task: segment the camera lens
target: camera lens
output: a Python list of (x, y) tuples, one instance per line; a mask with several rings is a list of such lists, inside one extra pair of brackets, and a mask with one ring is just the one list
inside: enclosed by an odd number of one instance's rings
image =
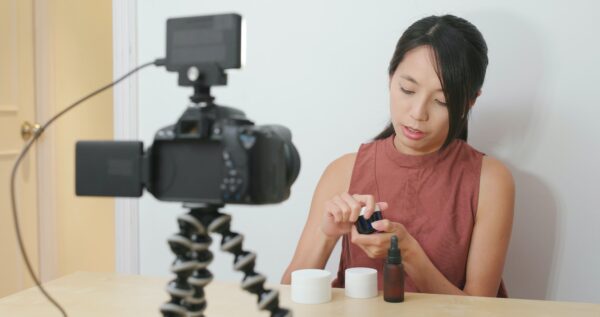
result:
[(291, 132), (288, 128), (280, 125), (269, 125), (271, 131), (278, 135), (284, 142), (284, 152), (286, 165), (286, 169), (287, 187), (291, 186), (297, 178), (299, 174), (301, 164), (299, 154), (296, 148), (291, 141), (292, 137)]
[(285, 152), (287, 168), (287, 172), (288, 186), (291, 186), (297, 178), (299, 174), (300, 168), (300, 159), (299, 154), (295, 146), (291, 142), (286, 142), (285, 147)]

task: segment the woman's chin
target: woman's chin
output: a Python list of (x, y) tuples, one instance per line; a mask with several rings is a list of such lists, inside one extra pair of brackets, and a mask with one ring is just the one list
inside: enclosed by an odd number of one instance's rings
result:
[(440, 148), (442, 144), (431, 144), (427, 138), (423, 138), (418, 140), (411, 139), (404, 136), (400, 136), (397, 134), (394, 141), (394, 144), (397, 150), (402, 153), (408, 155), (425, 155), (436, 151)]

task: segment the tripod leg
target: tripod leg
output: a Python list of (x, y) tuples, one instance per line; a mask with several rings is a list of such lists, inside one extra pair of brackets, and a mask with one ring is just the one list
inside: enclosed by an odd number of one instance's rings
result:
[(189, 313), (189, 317), (201, 317), (207, 306), (204, 289), (205, 286), (212, 281), (213, 275), (208, 271), (208, 267), (213, 259), (213, 255), (209, 249), (212, 239), (206, 234), (196, 234), (193, 240), (194, 240), (193, 248), (196, 256), (197, 265), (193, 275), (188, 278), (188, 282), (192, 287), (194, 291), (192, 295), (186, 300), (187, 306)]
[(277, 290), (273, 290), (265, 289), (263, 286), (266, 280), (265, 276), (254, 271), (256, 258), (256, 254), (242, 249), (243, 235), (230, 231), (231, 216), (215, 211), (207, 213), (200, 209), (192, 209), (191, 213), (204, 224), (208, 223), (208, 232), (215, 232), (222, 235), (221, 250), (234, 254), (234, 269), (244, 273), (242, 284), (243, 289), (258, 296), (258, 306), (260, 310), (268, 310), (272, 317), (292, 317), (291, 311), (279, 307), (279, 294)]
[(176, 274), (176, 278), (167, 284), (167, 291), (171, 297), (170, 301), (162, 305), (160, 309), (164, 317), (202, 317), (207, 305), (205, 298), (204, 288), (212, 279), (212, 275), (207, 269), (208, 265), (212, 262), (213, 256), (209, 249), (212, 240), (205, 229), (204, 225), (194, 217), (188, 214), (184, 214), (179, 216), (177, 220), (180, 232), (172, 236), (168, 240), (169, 246), (177, 258), (173, 263), (171, 267), (171, 271)]
[(204, 287), (213, 280), (213, 275), (208, 271), (208, 267), (213, 259), (213, 255), (209, 248), (212, 242), (212, 240), (203, 224), (196, 218), (189, 214), (185, 214), (178, 217), (178, 222), (181, 232), (185, 235), (191, 237), (191, 255), (195, 264), (193, 272), (187, 279), (187, 283), (191, 286), (192, 291), (184, 301), (185, 306), (189, 317), (202, 317), (207, 305), (205, 297)]
[(188, 278), (196, 268), (196, 262), (190, 256), (193, 244), (189, 238), (179, 233), (169, 237), (168, 242), (172, 251), (177, 256), (171, 267), (171, 271), (176, 274), (176, 278), (169, 282), (166, 289), (172, 299), (160, 307), (160, 311), (164, 317), (187, 317), (187, 309), (185, 305), (185, 299), (194, 293), (193, 289), (187, 282)]

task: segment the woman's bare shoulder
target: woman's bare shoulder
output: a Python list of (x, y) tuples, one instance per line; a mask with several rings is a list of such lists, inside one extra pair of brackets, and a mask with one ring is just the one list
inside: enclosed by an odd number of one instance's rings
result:
[(512, 174), (509, 169), (504, 163), (497, 159), (486, 154), (483, 158), (481, 172), (481, 179), (487, 183), (504, 186), (514, 186)]
[(485, 216), (512, 218), (514, 210), (515, 188), (514, 180), (512, 174), (507, 166), (498, 159), (485, 155), (483, 159), (481, 171), (479, 195), (478, 217)]
[(352, 169), (353, 166), (356, 159), (357, 153), (355, 152), (353, 153), (348, 153), (343, 155), (331, 162), (328, 168), (342, 169), (345, 170), (349, 168)]
[(325, 183), (330, 185), (326, 187), (331, 186), (337, 188), (336, 192), (346, 191), (349, 187), (352, 174), (353, 167), (356, 159), (357, 153), (348, 153), (341, 156), (330, 163), (325, 170), (321, 178), (320, 183)]

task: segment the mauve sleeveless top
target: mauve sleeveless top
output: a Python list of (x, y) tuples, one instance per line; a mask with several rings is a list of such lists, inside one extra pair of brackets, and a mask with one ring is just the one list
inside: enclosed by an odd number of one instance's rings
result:
[[(350, 194), (372, 194), (376, 201), (386, 201), (390, 207), (383, 213), (383, 217), (392, 221), (402, 223), (410, 234), (417, 240), (431, 261), (450, 282), (461, 290), (465, 287), (467, 258), (477, 209), (480, 178), (483, 154), (461, 140), (455, 140), (444, 150), (420, 156), (405, 155), (396, 150), (393, 135), (388, 138), (361, 145), (357, 154), (353, 169), (349, 191)], [(378, 270), (378, 288), (383, 289), (383, 267), (384, 259), (371, 259), (356, 245), (351, 242), (349, 235), (343, 235), (342, 252), (337, 277), (333, 282), (333, 287), (344, 287), (344, 269), (355, 267), (369, 267)], [(405, 292), (419, 292), (409, 275), (405, 275)], [(498, 297), (508, 297), (502, 282), (498, 292)]]

